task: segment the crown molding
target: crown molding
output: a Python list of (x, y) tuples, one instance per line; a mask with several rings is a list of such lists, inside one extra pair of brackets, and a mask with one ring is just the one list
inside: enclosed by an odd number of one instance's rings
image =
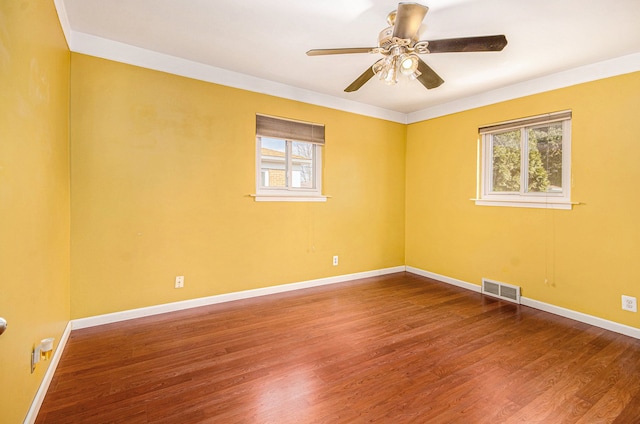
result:
[(448, 102), (406, 114), (396, 111), (365, 104), (283, 84), (176, 57), (80, 32), (71, 29), (63, 0), (54, 0), (62, 28), (70, 51), (213, 83), (301, 102), (404, 124), (409, 124), (505, 101), (618, 75), (640, 71), (640, 52), (552, 74), (460, 99)]
[(418, 111), (407, 114), (407, 123), (409, 124), (427, 120), (442, 116), (531, 95), (619, 75), (640, 71), (640, 53), (636, 53), (584, 66), (583, 66), (537, 78), (461, 99), (445, 103)]
[(79, 32), (71, 31), (70, 51), (79, 53), (190, 78), (254, 92), (302, 102), (358, 114), (405, 124), (406, 120), (406, 114), (353, 101), (323, 94), (227, 70), (126, 44)]

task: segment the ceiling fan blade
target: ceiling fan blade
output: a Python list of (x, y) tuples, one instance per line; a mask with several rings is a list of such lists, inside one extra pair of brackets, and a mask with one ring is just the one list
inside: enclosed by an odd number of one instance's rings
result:
[(393, 37), (396, 37), (400, 39), (413, 39), (416, 37), (421, 24), (428, 10), (428, 7), (415, 3), (399, 3), (395, 20)]
[(368, 47), (362, 48), (346, 48), (324, 49), (313, 49), (306, 52), (307, 56), (331, 55), (340, 54), (367, 53), (373, 53), (376, 48)]
[(432, 53), (462, 52), (500, 51), (508, 44), (505, 35), (495, 35), (493, 36), (486, 36), (459, 38), (447, 39), (428, 41), (427, 49)]
[(364, 72), (343, 91), (347, 92), (351, 92), (356, 91), (375, 75), (373, 69), (373, 65)]
[(428, 89), (432, 89), (438, 87), (444, 82), (438, 74), (423, 61), (419, 58), (418, 65), (418, 70), (422, 74), (416, 78), (421, 83)]

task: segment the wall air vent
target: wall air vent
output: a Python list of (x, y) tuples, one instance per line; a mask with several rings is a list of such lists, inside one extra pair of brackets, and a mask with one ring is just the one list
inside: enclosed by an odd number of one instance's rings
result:
[(520, 304), (520, 287), (483, 278), (482, 281), (482, 293), (491, 296)]

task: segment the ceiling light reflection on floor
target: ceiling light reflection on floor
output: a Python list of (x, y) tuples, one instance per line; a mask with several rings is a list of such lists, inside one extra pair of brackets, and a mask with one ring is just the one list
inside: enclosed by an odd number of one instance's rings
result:
[(256, 409), (257, 411), (257, 417), (260, 422), (310, 422), (313, 417), (306, 417), (310, 412), (309, 406), (312, 401), (311, 396), (315, 393), (316, 387), (315, 379), (318, 379), (312, 372), (305, 370), (294, 370), (291, 374), (282, 376), (278, 373), (273, 375), (274, 379), (270, 381), (268, 376), (265, 381), (259, 384)]

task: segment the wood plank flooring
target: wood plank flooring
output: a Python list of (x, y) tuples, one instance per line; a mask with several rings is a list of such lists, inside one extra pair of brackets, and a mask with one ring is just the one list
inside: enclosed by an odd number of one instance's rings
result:
[(71, 335), (36, 422), (40, 424), (115, 423), (297, 423), (640, 423), (640, 341), (629, 337), (525, 307), (498, 300), (412, 274), (402, 273), (188, 310), (75, 331)]

